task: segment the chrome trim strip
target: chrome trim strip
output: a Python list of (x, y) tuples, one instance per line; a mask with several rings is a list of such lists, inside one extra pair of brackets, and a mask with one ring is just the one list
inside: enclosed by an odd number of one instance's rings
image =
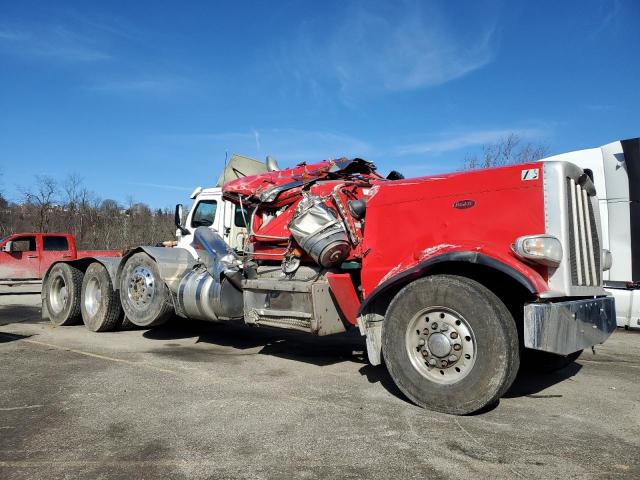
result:
[(584, 206), (585, 216), (585, 222), (587, 234), (587, 242), (589, 257), (589, 265), (591, 272), (591, 276), (592, 280), (591, 285), (597, 285), (597, 281), (598, 277), (596, 273), (595, 261), (595, 257), (594, 253), (592, 232), (591, 227), (591, 223), (589, 213), (589, 198), (585, 189), (582, 189), (582, 197)]
[(580, 253), (580, 241), (579, 230), (578, 211), (576, 199), (576, 184), (574, 179), (570, 177), (570, 191), (572, 210), (572, 226), (574, 234), (575, 251), (577, 271), (578, 283), (581, 284), (583, 283)]
[(585, 280), (585, 285), (587, 286), (591, 285), (590, 274), (588, 267), (588, 261), (587, 244), (584, 221), (585, 215), (582, 199), (582, 188), (578, 185), (576, 185), (576, 199), (578, 206), (578, 214), (580, 233), (581, 257), (582, 262), (581, 267), (583, 267)]

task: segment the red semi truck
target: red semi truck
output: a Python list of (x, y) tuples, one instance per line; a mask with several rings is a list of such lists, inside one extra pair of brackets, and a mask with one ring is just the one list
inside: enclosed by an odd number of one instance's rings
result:
[[(615, 328), (614, 300), (602, 288), (602, 273), (611, 262), (608, 253), (602, 249), (597, 195), (589, 175), (568, 162), (535, 163), (478, 171), (409, 179), (394, 175), (384, 179), (370, 162), (359, 159), (339, 159), (280, 170), (272, 163), (268, 172), (234, 180), (223, 187), (224, 198), (239, 205), (249, 229), (241, 255), (228, 246), (219, 234), (206, 227), (195, 228), (192, 252), (184, 248), (138, 247), (120, 259), (107, 258), (55, 263), (48, 272), (43, 289), (43, 312), (58, 326), (83, 320), (93, 331), (115, 327), (123, 312), (130, 321), (141, 326), (154, 326), (173, 315), (210, 321), (240, 321), (250, 326), (290, 329), (317, 335), (336, 334), (355, 327), (366, 337), (368, 358), (374, 366), (384, 362), (397, 385), (416, 405), (451, 414), (472, 413), (499, 399), (511, 385), (522, 360), (548, 368), (560, 368), (576, 358), (583, 349), (604, 342)], [(182, 230), (181, 209), (176, 209), (176, 225)], [(62, 303), (59, 292), (64, 286), (70, 292)]]
[(75, 260), (88, 257), (94, 257), (121, 256), (123, 252), (110, 250), (77, 250), (73, 235), (58, 233), (19, 233), (0, 238), (0, 280), (32, 280), (41, 279), (52, 264), (62, 260)]

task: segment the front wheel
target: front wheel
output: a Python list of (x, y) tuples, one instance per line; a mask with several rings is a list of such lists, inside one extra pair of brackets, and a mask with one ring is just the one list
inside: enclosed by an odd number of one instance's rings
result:
[(146, 253), (140, 252), (131, 256), (126, 262), (121, 274), (119, 291), (122, 307), (127, 319), (137, 326), (146, 327), (159, 325), (167, 321), (173, 312), (173, 307), (171, 303), (169, 290), (161, 278), (157, 263)]
[(391, 302), (383, 326), (383, 352), (390, 374), (401, 391), (418, 406), (441, 412), (460, 415), (472, 413), (497, 401), (508, 389), (516, 376), (519, 365), (518, 333), (513, 317), (498, 297), (481, 284), (468, 278), (448, 275), (436, 275), (414, 281), (402, 289)]

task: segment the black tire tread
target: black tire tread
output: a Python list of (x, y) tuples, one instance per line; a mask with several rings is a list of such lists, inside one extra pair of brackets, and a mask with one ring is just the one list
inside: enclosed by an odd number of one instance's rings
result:
[(57, 326), (66, 326), (79, 324), (82, 320), (81, 315), (81, 307), (80, 302), (82, 285), (84, 273), (76, 267), (66, 263), (58, 263), (52, 267), (47, 279), (49, 283), (55, 276), (56, 270), (61, 270), (66, 273), (69, 280), (67, 288), (73, 288), (74, 294), (70, 309), (66, 314), (66, 318), (62, 320), (58, 320), (51, 306), (49, 296), (49, 286), (47, 284), (45, 300), (47, 303), (47, 309), (49, 313), (49, 319), (51, 323)]
[(87, 282), (94, 276), (100, 276), (102, 282), (107, 282), (109, 295), (103, 296), (103, 300), (106, 306), (103, 317), (98, 328), (94, 329), (90, 327), (85, 317), (86, 313), (83, 308), (84, 302), (81, 302), (82, 316), (85, 326), (92, 331), (97, 332), (114, 331), (122, 324), (123, 314), (118, 293), (114, 291), (112, 283), (108, 273), (103, 265), (98, 262), (91, 263), (85, 272), (82, 287), (82, 299), (84, 299), (85, 289)]
[[(421, 407), (439, 411), (445, 413), (462, 415), (472, 413), (497, 402), (509, 388), (515, 379), (519, 369), (519, 344), (516, 325), (510, 312), (503, 302), (492, 292), (488, 288), (476, 281), (468, 278), (454, 275), (436, 275), (416, 280), (403, 288), (392, 300), (387, 310), (387, 317), (383, 324), (383, 354), (386, 359), (386, 364), (390, 374), (397, 386), (408, 398)], [(437, 282), (443, 284), (434, 287), (458, 290), (462, 291), (471, 288), (476, 290), (486, 301), (489, 307), (495, 312), (497, 316), (505, 320), (505, 335), (507, 350), (510, 360), (506, 362), (506, 370), (499, 386), (491, 396), (473, 406), (466, 406), (462, 407), (454, 406), (441, 407), (427, 404), (405, 389), (402, 384), (402, 371), (402, 366), (394, 365), (394, 361), (389, 361), (390, 354), (384, 351), (389, 349), (389, 340), (385, 335), (385, 328), (389, 319), (389, 312), (393, 312), (394, 307), (402, 298), (401, 294), (409, 288), (435, 288), (431, 285), (423, 284)]]

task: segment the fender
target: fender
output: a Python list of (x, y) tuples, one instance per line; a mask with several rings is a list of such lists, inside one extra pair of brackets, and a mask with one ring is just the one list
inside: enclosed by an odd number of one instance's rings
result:
[(141, 246), (126, 252), (117, 268), (117, 280), (112, 283), (119, 289), (119, 281), (124, 265), (129, 258), (136, 253), (143, 252), (147, 254), (156, 261), (161, 278), (172, 292), (176, 293), (181, 279), (188, 270), (192, 268), (195, 263), (195, 259), (186, 249), (180, 248)]
[[(65, 263), (74, 267), (75, 267), (84, 272), (91, 263), (99, 263), (105, 267), (109, 275), (113, 285), (115, 285), (117, 290), (116, 277), (117, 273), (122, 257), (103, 257), (97, 256), (95, 257), (85, 257), (73, 260), (63, 260), (57, 261), (51, 264), (43, 276), (42, 285), (45, 286), (52, 268), (56, 265), (61, 263)], [(44, 299), (45, 292), (44, 288), (43, 288), (41, 294)]]
[(548, 290), (547, 283), (540, 273), (533, 268), (519, 261), (511, 256), (501, 255), (484, 248), (467, 249), (461, 246), (443, 245), (442, 248), (426, 249), (433, 254), (425, 256), (419, 255), (417, 261), (413, 255), (393, 269), (383, 277), (371, 293), (366, 296), (358, 311), (358, 317), (367, 311), (367, 307), (381, 294), (402, 282), (419, 278), (438, 264), (459, 262), (482, 265), (492, 268), (507, 275), (515, 280), (533, 294), (539, 294)]
[(65, 263), (77, 268), (84, 273), (91, 263), (97, 262), (103, 265), (106, 269), (110, 277), (115, 289), (117, 289), (116, 274), (118, 268), (121, 261), (121, 257), (83, 257), (83, 258), (67, 261), (63, 260), (52, 263), (43, 276), (42, 282), (41, 295), (42, 317), (44, 320), (49, 319), (49, 314), (46, 302), (47, 289), (47, 284), (50, 272), (54, 266), (61, 263)]

